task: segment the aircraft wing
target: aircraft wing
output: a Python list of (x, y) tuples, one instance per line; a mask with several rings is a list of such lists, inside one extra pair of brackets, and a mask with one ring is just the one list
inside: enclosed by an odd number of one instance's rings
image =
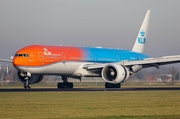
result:
[(0, 58), (0, 61), (3, 62), (12, 63), (14, 61), (11, 59), (4, 59)]
[[(164, 65), (175, 63), (180, 63), (180, 55), (175, 55), (173, 56), (166, 56), (155, 58), (145, 58), (144, 60), (140, 60), (126, 61), (118, 62), (118, 63), (127, 67), (131, 67), (135, 65), (142, 65), (143, 68), (154, 67), (159, 68), (159, 66)], [(106, 65), (110, 63), (96, 63), (94, 64), (88, 64), (83, 67), (84, 68), (88, 70), (95, 69), (101, 69)]]
[(164, 65), (175, 63), (180, 63), (180, 55), (175, 55), (173, 56), (166, 56), (155, 58), (146, 58), (143, 60), (126, 61), (122, 62), (123, 65), (129, 67), (133, 66), (134, 65), (142, 65), (143, 68), (152, 67), (160, 68), (159, 67), (159, 66)]

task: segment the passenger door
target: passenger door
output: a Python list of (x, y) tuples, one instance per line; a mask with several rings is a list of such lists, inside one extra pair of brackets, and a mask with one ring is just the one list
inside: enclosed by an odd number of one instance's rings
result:
[(42, 53), (43, 52), (38, 52), (39, 57), (39, 61), (43, 66), (44, 62), (44, 57)]

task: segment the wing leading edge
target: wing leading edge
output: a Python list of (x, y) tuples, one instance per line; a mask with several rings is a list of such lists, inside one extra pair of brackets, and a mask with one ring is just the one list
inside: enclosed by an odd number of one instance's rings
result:
[[(135, 65), (142, 65), (143, 68), (154, 67), (159, 68), (159, 66), (164, 65), (175, 63), (180, 63), (180, 55), (175, 55), (171, 56), (166, 56), (154, 58), (145, 58), (144, 60), (140, 60), (124, 61), (119, 62), (117, 63), (126, 67), (131, 67)], [(108, 64), (110, 63), (100, 63), (96, 64), (88, 64), (83, 67), (88, 70), (93, 69), (101, 69)]]
[(180, 55), (174, 55), (172, 56), (166, 56), (154, 58), (146, 58), (143, 60), (128, 61), (124, 61), (123, 64), (125, 66), (129, 67), (135, 65), (141, 65), (144, 67), (142, 68), (154, 67), (159, 68), (159, 66), (164, 65), (175, 63), (180, 63)]

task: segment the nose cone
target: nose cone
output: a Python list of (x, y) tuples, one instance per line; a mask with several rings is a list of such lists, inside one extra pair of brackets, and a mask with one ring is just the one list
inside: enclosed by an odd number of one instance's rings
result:
[(18, 57), (14, 57), (13, 62), (14, 67), (18, 70), (25, 71), (26, 71), (26, 68), (28, 67), (25, 66), (26, 62), (22, 60), (22, 59)]
[(27, 64), (26, 59), (22, 54), (16, 54), (13, 58), (13, 64), (15, 67), (20, 66), (25, 66), (23, 65)]
[(27, 64), (26, 59), (25, 59), (22, 57), (14, 57), (13, 62), (14, 67), (18, 70), (25, 71), (26, 67), (27, 69)]
[(13, 60), (13, 65), (16, 67), (21, 65), (21, 62), (18, 58), (14, 57)]
[(18, 58), (13, 58), (13, 64), (16, 69), (19, 70), (20, 63), (19, 62), (17, 59)]

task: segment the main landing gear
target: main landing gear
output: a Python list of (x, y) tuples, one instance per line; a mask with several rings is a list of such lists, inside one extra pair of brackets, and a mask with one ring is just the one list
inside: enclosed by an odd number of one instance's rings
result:
[(116, 84), (107, 83), (106, 81), (105, 86), (105, 88), (121, 88), (121, 84), (120, 83)]
[(58, 83), (57, 85), (58, 89), (67, 88), (73, 88), (73, 83), (67, 81), (68, 77), (64, 76), (62, 76), (63, 83)]

